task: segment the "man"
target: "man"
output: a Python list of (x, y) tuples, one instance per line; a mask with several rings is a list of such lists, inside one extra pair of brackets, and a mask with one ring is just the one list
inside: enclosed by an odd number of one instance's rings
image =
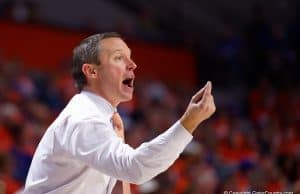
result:
[(66, 193), (79, 194), (110, 194), (117, 180), (138, 184), (145, 182), (164, 171), (176, 160), (187, 144), (191, 141), (193, 132), (200, 123), (211, 116), (215, 110), (214, 100), (211, 94), (211, 83), (209, 82), (199, 92), (194, 95), (183, 116), (176, 123), (163, 133), (151, 141), (143, 144), (135, 149), (124, 143), (120, 131), (114, 131), (112, 122), (112, 118), (119, 103), (131, 100), (133, 94), (136, 65), (131, 58), (131, 51), (117, 33), (105, 33), (91, 36), (82, 41), (73, 51), (72, 73), (80, 93), (75, 95), (57, 118), (46, 131), (35, 153), (27, 178), (24, 194), (62, 194)]

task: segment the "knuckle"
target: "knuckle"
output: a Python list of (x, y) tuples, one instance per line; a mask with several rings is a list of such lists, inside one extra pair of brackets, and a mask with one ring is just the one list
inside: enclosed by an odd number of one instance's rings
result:
[(216, 107), (214, 106), (212, 106), (212, 112), (213, 114), (216, 110)]

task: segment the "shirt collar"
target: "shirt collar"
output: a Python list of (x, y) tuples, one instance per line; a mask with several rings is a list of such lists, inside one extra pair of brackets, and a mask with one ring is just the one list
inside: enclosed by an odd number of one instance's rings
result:
[(106, 99), (101, 96), (98, 95), (92, 92), (86, 90), (82, 90), (81, 93), (82, 94), (86, 96), (95, 103), (97, 108), (102, 110), (99, 111), (104, 111), (106, 114), (111, 115), (116, 112), (117, 112), (117, 109), (110, 104)]

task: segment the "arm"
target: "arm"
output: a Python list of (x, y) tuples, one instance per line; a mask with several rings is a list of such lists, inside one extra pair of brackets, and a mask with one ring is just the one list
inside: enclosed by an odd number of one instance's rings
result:
[(131, 148), (129, 145), (123, 143), (122, 139), (118, 137), (111, 128), (102, 123), (89, 120), (85, 120), (77, 124), (71, 136), (69, 145), (67, 151), (75, 158), (81, 161), (107, 175), (131, 183), (140, 184), (152, 178), (158, 174), (164, 171), (176, 160), (187, 144), (191, 141), (192, 137), (190, 133), (187, 132), (179, 122), (177, 122), (165, 132), (160, 135), (149, 142), (143, 144), (136, 149)]
[(158, 174), (164, 171), (178, 158), (180, 153), (184, 150), (185, 146), (193, 139), (191, 134), (200, 123), (209, 117), (215, 110), (213, 99), (211, 93), (211, 86), (210, 81), (206, 86), (199, 91), (192, 99), (186, 111), (180, 120), (163, 133), (149, 142), (143, 144), (136, 149), (133, 149), (129, 146), (123, 143), (123, 140), (117, 136), (113, 129), (108, 126), (104, 123), (96, 120), (84, 120), (76, 125), (70, 139), (69, 150), (74, 157), (82, 161), (103, 173), (109, 176), (115, 177), (117, 179), (138, 184), (142, 183), (152, 178)]

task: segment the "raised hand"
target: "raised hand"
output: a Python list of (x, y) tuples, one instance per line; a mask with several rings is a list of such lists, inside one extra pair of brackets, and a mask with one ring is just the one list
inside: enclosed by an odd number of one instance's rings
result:
[(180, 121), (183, 126), (191, 133), (193, 133), (193, 132), (200, 123), (208, 118), (214, 113), (216, 109), (214, 101), (214, 99), (211, 93), (212, 89), (212, 85), (210, 81), (208, 81), (205, 86), (198, 91), (192, 98), (184, 114), (181, 118)]

